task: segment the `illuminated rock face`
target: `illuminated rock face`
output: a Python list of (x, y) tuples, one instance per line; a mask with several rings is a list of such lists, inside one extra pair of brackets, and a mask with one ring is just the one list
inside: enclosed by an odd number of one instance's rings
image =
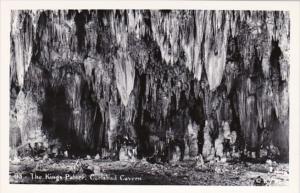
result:
[[(151, 143), (150, 136), (155, 136), (162, 141), (167, 141), (165, 132), (171, 128), (176, 140), (190, 139), (185, 134), (196, 133), (199, 137), (192, 136), (193, 142), (183, 142), (191, 145), (192, 155), (196, 155), (195, 151), (209, 155), (219, 135), (225, 121), (228, 133), (235, 131), (240, 150), (245, 147), (250, 151), (256, 151), (263, 144), (273, 144), (278, 147), (283, 156), (287, 157), (288, 152), (289, 114), (289, 96), (288, 91), (289, 69), (289, 53), (290, 25), (288, 12), (254, 11), (232, 11), (134, 10), (81, 10), (39, 10), (35, 11), (11, 11), (11, 63), (10, 67), (11, 93), (11, 146), (28, 143), (28, 135), (31, 140), (40, 140), (42, 135), (46, 135), (48, 140), (58, 139), (64, 143), (70, 143), (79, 150), (97, 152), (104, 148), (113, 149), (119, 136), (130, 138), (138, 144), (138, 154), (143, 156), (155, 151), (155, 145)], [(198, 131), (189, 132), (189, 122), (194, 126)], [(33, 131), (39, 131), (35, 137)], [(205, 121), (209, 123), (206, 128)]]

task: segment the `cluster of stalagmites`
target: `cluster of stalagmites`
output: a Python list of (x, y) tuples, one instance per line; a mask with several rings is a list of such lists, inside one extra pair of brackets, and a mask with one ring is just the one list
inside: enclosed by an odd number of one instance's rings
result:
[(68, 156), (96, 155), (124, 160), (147, 157), (148, 161), (161, 162), (202, 156), (204, 160), (252, 158), (288, 158), (289, 114), (288, 82), (289, 72), (289, 13), (277, 11), (225, 11), (127, 10), (38, 10), (34, 11), (11, 11), (11, 52), (10, 79), (11, 83), (10, 142), (12, 149), (19, 149), (19, 155), (35, 147), (34, 143), (43, 142), (43, 147), (54, 156), (63, 156), (63, 152), (68, 151)]

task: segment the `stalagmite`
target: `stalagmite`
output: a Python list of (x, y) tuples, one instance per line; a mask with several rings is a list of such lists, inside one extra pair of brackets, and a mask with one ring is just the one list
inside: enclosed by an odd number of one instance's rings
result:
[(16, 108), (17, 112), (16, 117), (17, 124), (21, 131), (21, 138), (22, 144), (25, 144), (29, 142), (32, 143), (37, 141), (40, 142), (44, 141), (43, 137), (42, 124), (42, 115), (38, 108), (37, 104), (36, 103), (33, 99), (30, 93), (26, 97), (26, 95), (21, 90), (16, 100)]
[(221, 157), (219, 158), (223, 157), (224, 153), (223, 155), (224, 149), (223, 145), (224, 141), (224, 137), (223, 134), (219, 134), (218, 138), (215, 140), (215, 144), (214, 145), (216, 152), (216, 156)]
[(209, 160), (210, 157), (215, 155), (212, 155), (213, 150), (211, 149), (213, 149), (212, 140), (210, 136), (210, 135), (209, 131), (210, 132), (209, 124), (206, 120), (204, 130), (204, 143), (202, 152), (203, 158)]

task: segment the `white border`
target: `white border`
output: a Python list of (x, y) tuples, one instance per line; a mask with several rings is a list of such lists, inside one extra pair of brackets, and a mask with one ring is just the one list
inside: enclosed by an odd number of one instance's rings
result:
[[(299, 48), (300, 42), (299, 40), (300, 2), (258, 1), (251, 2), (249, 1), (127, 1), (123, 0), (115, 1), (75, 1), (65, 0), (43, 1), (1, 1), (1, 39), (0, 44), (1, 48), (0, 53), (0, 129), (0, 155), (0, 193), (21, 192), (40, 192), (44, 193), (49, 192), (91, 192), (95, 193), (100, 192), (122, 192), (127, 191), (132, 193), (144, 191), (142, 193), (163, 191), (172, 192), (177, 192), (188, 191), (189, 193), (198, 192), (214, 192), (218, 191), (234, 193), (249, 192), (283, 193), (300, 193), (299, 178), (299, 144), (299, 125), (300, 115), (299, 111), (300, 107), (299, 80), (300, 75), (299, 60)], [(10, 44), (9, 32), (10, 32), (10, 9), (205, 9), (222, 10), (226, 9), (233, 10), (283, 10), (290, 11), (291, 23), (291, 30), (290, 73), (290, 81), (289, 86), (290, 102), (290, 181), (289, 186), (274, 187), (224, 186), (132, 186), (128, 185), (124, 186), (116, 185), (50, 185), (13, 185), (9, 184), (8, 180), (9, 128), (9, 80)]]

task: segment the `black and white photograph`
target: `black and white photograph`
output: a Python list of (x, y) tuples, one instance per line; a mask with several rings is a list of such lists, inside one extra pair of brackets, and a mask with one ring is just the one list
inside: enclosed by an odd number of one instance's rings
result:
[(239, 185), (285, 185), (289, 179), (288, 165), (289, 159), (289, 94), (288, 90), (289, 70), (289, 45), (290, 33), (289, 12), (279, 11), (181, 10), (131, 10), (11, 10), (10, 117), (10, 183), (114, 184)]
[(205, 186), (288, 186), (291, 179), (290, 160), (292, 155), (290, 149), (290, 108), (291, 24), (291, 14), (288, 10), (218, 9), (104, 9), (91, 7), (91, 9), (13, 9), (9, 11), (9, 92), (9, 129), (8, 161), (9, 165), (9, 184), (120, 185), (182, 185)]

